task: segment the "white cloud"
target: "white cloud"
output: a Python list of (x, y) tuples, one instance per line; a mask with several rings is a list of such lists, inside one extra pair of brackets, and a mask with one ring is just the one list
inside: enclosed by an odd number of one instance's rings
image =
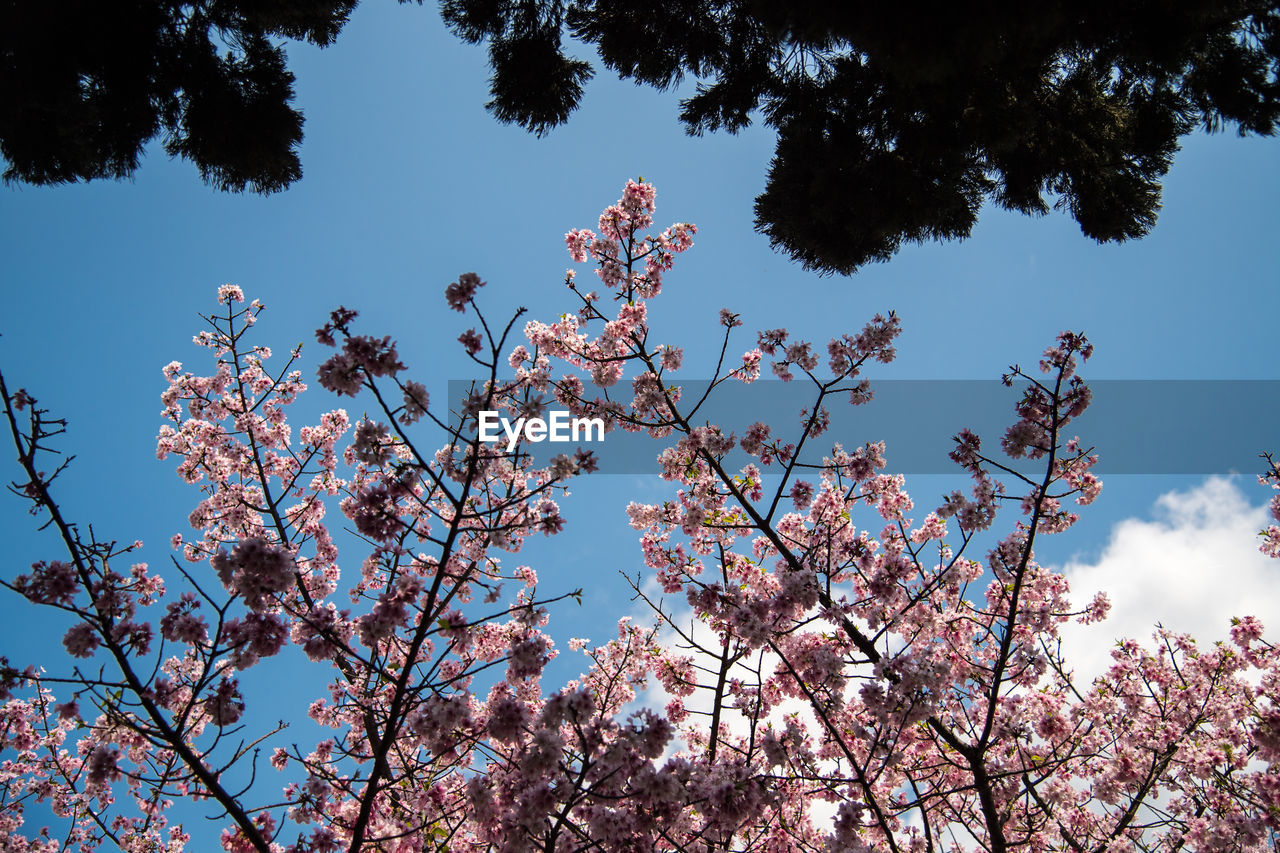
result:
[(1147, 646), (1157, 622), (1172, 630), (1189, 633), (1203, 644), (1227, 638), (1232, 617), (1252, 615), (1260, 619), (1274, 638), (1280, 629), (1280, 562), (1260, 554), (1258, 533), (1268, 518), (1265, 506), (1251, 506), (1243, 493), (1228, 479), (1214, 477), (1190, 491), (1166, 493), (1156, 501), (1156, 520), (1126, 519), (1116, 525), (1102, 554), (1093, 563), (1073, 562), (1062, 568), (1071, 585), (1073, 603), (1084, 604), (1099, 590), (1106, 591), (1114, 605), (1107, 620), (1088, 626), (1073, 624), (1063, 627), (1063, 648), (1082, 686), (1110, 666), (1110, 652), (1118, 638), (1132, 637)]

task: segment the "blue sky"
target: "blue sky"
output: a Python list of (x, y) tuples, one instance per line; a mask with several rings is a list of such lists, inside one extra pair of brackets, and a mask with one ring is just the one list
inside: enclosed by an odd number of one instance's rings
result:
[[(475, 270), (490, 283), (481, 294), (491, 318), (524, 304), (535, 319), (566, 311), (564, 231), (591, 225), (629, 177), (641, 175), (658, 186), (658, 222), (691, 221), (700, 225), (695, 249), (681, 258), (650, 318), (666, 339), (685, 346), (688, 377), (710, 368), (713, 326), (721, 306), (740, 312), (748, 329), (783, 326), (817, 341), (859, 328), (872, 314), (894, 309), (905, 322), (898, 362), (876, 374), (894, 379), (992, 379), (1014, 361), (1030, 365), (1061, 328), (1085, 330), (1098, 348), (1084, 375), (1100, 379), (1276, 379), (1275, 325), (1280, 313), (1280, 142), (1227, 135), (1189, 137), (1165, 185), (1164, 208), (1154, 234), (1137, 243), (1097, 246), (1063, 213), (1036, 220), (987, 210), (968, 242), (911, 247), (851, 278), (817, 276), (776, 255), (752, 227), (752, 200), (762, 189), (774, 139), (767, 127), (690, 139), (676, 121), (676, 97), (617, 81), (601, 69), (570, 123), (539, 140), (488, 115), (485, 53), (448, 35), (431, 7), (363, 3), (333, 48), (290, 47), (299, 104), (306, 116), (302, 182), (268, 198), (219, 194), (201, 184), (193, 167), (152, 151), (133, 181), (46, 188), (11, 186), (0, 191), (0, 280), (3, 284), (0, 363), (11, 386), (25, 386), (71, 425), (62, 447), (78, 457), (59, 492), (69, 513), (115, 539), (148, 541), (147, 560), (159, 567), (197, 496), (154, 457), (163, 365), (175, 359), (200, 367), (191, 339), (221, 283), (234, 282), (267, 305), (258, 340), (281, 352), (303, 340), (308, 376), (321, 353), (310, 334), (339, 303), (361, 310), (360, 330), (398, 339), (403, 361), (436, 394), (467, 370), (454, 338), (470, 323), (444, 307), (443, 288), (461, 272)], [(621, 509), (629, 499), (660, 494), (641, 478), (616, 476), (583, 482), (566, 506), (567, 534), (524, 555), (550, 588), (590, 587), (589, 608), (567, 614), (559, 635), (605, 636), (608, 624), (632, 608), (613, 572), (643, 565)], [(1202, 488), (1202, 477), (1112, 477), (1078, 530), (1047, 547), (1053, 557), (1102, 564), (1121, 522), (1131, 519), (1175, 529), (1178, 513), (1154, 504), (1163, 493)], [(15, 497), (0, 503), (6, 578), (54, 551)], [(41, 634), (16, 598), (8, 598), (0, 651), (15, 659), (56, 658), (57, 633)], [(1258, 466), (1242, 471), (1237, 518), (1266, 497), (1253, 480)], [(907, 484), (920, 506), (934, 506), (944, 478), (923, 477)], [(1149, 418), (1162, 426), (1181, 421), (1174, 400)], [(934, 410), (921, 413), (948, 436), (960, 426)], [(335, 404), (316, 386), (306, 411)], [(4, 479), (17, 476), (6, 451)]]

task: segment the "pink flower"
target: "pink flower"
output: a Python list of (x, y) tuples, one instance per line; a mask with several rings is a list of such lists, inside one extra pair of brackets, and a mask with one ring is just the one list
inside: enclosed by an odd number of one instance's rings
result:
[(245, 298), (243, 291), (238, 285), (230, 284), (224, 284), (218, 288), (218, 302), (229, 305), (233, 302), (243, 303)]
[(581, 263), (586, 261), (588, 257), (588, 248), (596, 241), (596, 233), (586, 229), (574, 229), (565, 234), (565, 242), (574, 261)]
[(471, 301), (479, 287), (484, 286), (485, 282), (480, 280), (479, 276), (472, 272), (461, 274), (458, 280), (447, 286), (446, 291), (446, 299), (450, 307), (460, 312), (465, 312), (467, 303)]
[(246, 605), (252, 610), (261, 610), (272, 605), (275, 597), (293, 587), (295, 578), (295, 565), (289, 553), (282, 548), (270, 544), (262, 538), (255, 537), (239, 542), (231, 553), (221, 550), (211, 558), (211, 564), (227, 589), (243, 596)]
[(64, 636), (63, 643), (69, 654), (77, 658), (86, 658), (91, 657), (100, 644), (99, 636), (90, 625), (83, 623), (78, 623), (68, 630)]
[(421, 418), (427, 411), (429, 400), (428, 393), (423, 385), (415, 381), (407, 381), (404, 385), (402, 412), (398, 420), (405, 424), (412, 424)]
[(469, 354), (473, 356), (481, 350), (483, 343), (482, 339), (478, 332), (474, 329), (470, 329), (459, 336), (458, 340)]
[(232, 725), (238, 721), (244, 712), (245, 707), (240, 695), (236, 680), (224, 678), (220, 682), (214, 693), (206, 700), (205, 707), (211, 720), (216, 726), (223, 727)]

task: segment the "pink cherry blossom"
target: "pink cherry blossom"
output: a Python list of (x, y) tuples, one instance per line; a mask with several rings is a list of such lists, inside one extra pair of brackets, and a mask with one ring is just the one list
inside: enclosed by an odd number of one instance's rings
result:
[[(1038, 537), (1067, 531), (1103, 488), (1073, 424), (1092, 400), (1079, 371), (1093, 350), (1082, 333), (1063, 332), (1032, 374), (1010, 370), (1012, 424), (998, 437), (960, 430), (951, 457), (973, 484), (919, 510), (881, 441), (847, 449), (827, 436), (836, 405), (871, 405), (875, 390), (863, 367), (893, 362), (902, 324), (891, 312), (818, 346), (773, 328), (743, 339), (744, 314), (725, 308), (712, 332), (722, 355), (708, 394), (730, 379), (754, 382), (767, 355), (775, 373), (811, 389), (804, 409), (741, 426), (713, 423), (675, 377), (685, 359), (648, 303), (684, 284), (675, 269), (698, 229), (683, 222), (653, 234), (656, 190), (632, 180), (592, 229), (570, 229), (564, 240), (575, 263), (591, 263), (617, 305), (566, 280), (571, 304), (553, 320), (486, 321), (474, 272), (445, 287), (445, 304), (480, 316), (461, 341), (483, 371), (458, 415), (436, 410), (389, 338), (357, 334), (355, 311), (337, 308), (316, 335), (332, 352), (315, 367), (322, 389), (359, 400), (360, 418), (336, 408), (303, 425), (291, 408), (306, 390), (297, 349), (284, 357), (252, 341), (261, 305), (230, 284), (218, 290), (219, 313), (195, 339), (210, 358), (206, 374), (167, 364), (157, 451), (194, 490), (187, 531), (169, 540), (182, 556), (162, 578), (132, 552), (63, 517), (47, 455), (61, 425), (26, 392), (2, 392), (24, 479), (15, 488), (54, 529), (64, 554), (37, 562), (9, 584), (32, 605), (60, 610), (67, 658), (22, 670), (0, 659), (0, 829), (7, 850), (189, 850), (276, 851), (884, 851), (1266, 851), (1280, 834), (1280, 654), (1257, 618), (1240, 613), (1227, 644), (1208, 646), (1164, 629), (1117, 644), (1110, 669), (1090, 684), (1074, 678), (1060, 626), (1104, 620), (1111, 605), (1105, 593), (1077, 602), (1064, 576), (1036, 560)], [(520, 441), (510, 451), (478, 440), (478, 412), (536, 415), (551, 402), (647, 439), (666, 494), (625, 508), (640, 574), (628, 577), (653, 622), (624, 617), (606, 643), (558, 638), (583, 590), (567, 590), (558, 565), (514, 564), (529, 537), (574, 535), (570, 480), (597, 468), (586, 449), (537, 463)], [(296, 666), (321, 694), (283, 695), (266, 670)], [(1260, 547), (1280, 558), (1280, 496)], [(177, 800), (212, 817), (212, 829), (178, 823)], [(1261, 482), (1280, 489), (1280, 471), (1270, 457)]]

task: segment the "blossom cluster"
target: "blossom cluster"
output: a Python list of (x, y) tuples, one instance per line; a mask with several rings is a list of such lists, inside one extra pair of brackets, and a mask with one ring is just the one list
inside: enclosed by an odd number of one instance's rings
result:
[[(919, 507), (880, 441), (847, 448), (832, 437), (831, 408), (873, 400), (867, 365), (892, 363), (902, 324), (889, 312), (821, 345), (778, 327), (758, 331), (738, 358), (740, 316), (725, 308), (715, 326), (722, 358), (705, 395), (682, 393), (683, 348), (660, 340), (649, 308), (698, 229), (679, 222), (653, 235), (654, 185), (630, 180), (593, 229), (572, 229), (564, 239), (572, 261), (592, 264), (607, 297), (567, 279), (575, 307), (551, 322), (489, 324), (480, 309), (481, 276), (468, 271), (444, 289), (445, 305), (482, 319), (458, 341), (484, 373), (458, 411), (446, 415), (409, 375), (391, 338), (357, 334), (357, 312), (339, 307), (315, 333), (329, 354), (316, 369), (321, 388), (362, 402), (361, 418), (336, 408), (295, 431), (287, 413), (305, 389), (297, 349), (277, 368), (270, 349), (248, 343), (262, 307), (230, 284), (217, 291), (222, 311), (196, 339), (215, 364), (207, 376), (168, 364), (157, 453), (200, 493), (167, 583), (116, 543), (101, 542), (63, 517), (42, 460), (61, 427), (29, 394), (1, 388), (27, 482), (17, 486), (62, 538), (66, 554), (36, 564), (8, 585), (34, 604), (64, 610), (75, 622), (62, 641), (72, 661), (59, 676), (0, 664), (0, 826), (7, 850), (207, 850), (176, 817), (174, 801), (208, 804), (224, 851), (769, 851), (1258, 851), (1274, 849), (1280, 824), (1280, 654), (1246, 613), (1218, 647), (1158, 628), (1152, 645), (1121, 641), (1110, 669), (1090, 685), (1074, 680), (1060, 627), (1106, 617), (1107, 596), (1076, 603), (1064, 577), (1035, 559), (1037, 537), (1065, 532), (1100, 494), (1096, 455), (1074, 433), (1091, 395), (1078, 371), (1093, 349), (1082, 333), (1063, 332), (1030, 373), (1013, 367), (1004, 380), (1019, 391), (1012, 424), (994, 441), (962, 429), (950, 455), (973, 485)], [(480, 411), (537, 417), (549, 397), (576, 415), (651, 437), (666, 498), (626, 507), (646, 574), (632, 579), (636, 598), (653, 606), (653, 626), (623, 618), (608, 642), (568, 641), (582, 674), (562, 686), (546, 683), (560, 649), (549, 627), (555, 611), (582, 591), (545, 591), (534, 565), (511, 565), (529, 537), (571, 533), (567, 483), (596, 466), (585, 450), (538, 465), (521, 438), (497, 445), (479, 440)], [(706, 420), (699, 407), (725, 383), (756, 381), (768, 359), (772, 374), (812, 392), (791, 428), (756, 421), (740, 434)], [(320, 696), (261, 695), (246, 669), (310, 665), (328, 685)], [(25, 825), (38, 808), (65, 822), (60, 836)], [(1280, 557), (1280, 526), (1270, 526), (1262, 550)], [(275, 722), (283, 713), (304, 724), (286, 739)], [(1263, 479), (1280, 489), (1274, 462)]]

